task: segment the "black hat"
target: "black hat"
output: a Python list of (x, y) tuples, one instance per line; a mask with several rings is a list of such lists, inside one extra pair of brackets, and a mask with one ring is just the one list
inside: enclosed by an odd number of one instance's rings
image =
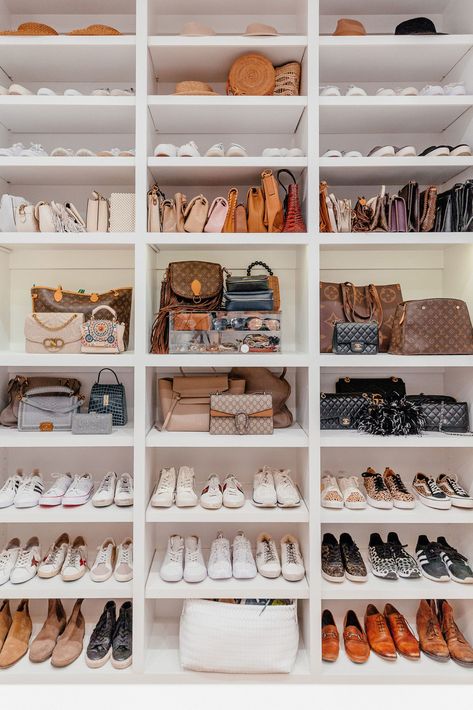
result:
[(419, 17), (413, 19), (407, 20), (399, 24), (396, 28), (395, 35), (415, 35), (419, 34), (426, 35), (446, 34), (437, 32), (435, 25), (430, 19), (423, 17)]

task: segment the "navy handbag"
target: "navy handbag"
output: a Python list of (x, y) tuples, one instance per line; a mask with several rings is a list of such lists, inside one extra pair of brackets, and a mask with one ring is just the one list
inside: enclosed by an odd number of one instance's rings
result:
[[(89, 413), (112, 414), (112, 426), (125, 426), (128, 422), (125, 386), (119, 380), (116, 373), (110, 368), (104, 368), (99, 371), (96, 382), (93, 384), (90, 395), (88, 410)], [(107, 384), (100, 382), (101, 374), (106, 370), (112, 373), (117, 383)]]

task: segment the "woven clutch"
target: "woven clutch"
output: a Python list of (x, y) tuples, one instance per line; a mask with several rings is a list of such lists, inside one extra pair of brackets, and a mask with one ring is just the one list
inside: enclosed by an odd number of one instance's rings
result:
[(135, 193), (111, 193), (110, 202), (110, 232), (133, 232), (135, 228)]

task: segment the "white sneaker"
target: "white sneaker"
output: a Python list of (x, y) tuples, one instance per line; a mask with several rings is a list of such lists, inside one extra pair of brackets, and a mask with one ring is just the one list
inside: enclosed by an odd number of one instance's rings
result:
[(154, 150), (154, 157), (177, 157), (177, 146), (170, 144), (158, 144)]
[(224, 157), (224, 144), (222, 143), (217, 143), (213, 145), (205, 152), (205, 157)]
[(227, 149), (226, 154), (225, 152), (226, 157), (248, 157), (248, 154), (245, 148), (239, 144), (235, 143), (231, 143)]
[(64, 96), (82, 96), (83, 94), (79, 90), (70, 88), (65, 90), (64, 91)]
[(273, 474), (277, 497), (277, 503), (279, 507), (287, 508), (292, 507), (298, 507), (301, 503), (299, 492), (290, 475), (290, 471), (281, 469), (273, 469)]
[(0, 85), (0, 95), (8, 95), (9, 92), (7, 87), (5, 87), (2, 85)]
[(201, 548), (201, 541), (199, 537), (195, 536), (187, 536), (185, 542), (184, 580), (189, 583), (197, 583), (203, 581), (207, 575), (207, 571)]
[(20, 156), (25, 149), (24, 143), (19, 142), (14, 144), (8, 148), (0, 148), (0, 157), (16, 157)]
[(341, 92), (339, 87), (333, 85), (329, 85), (327, 86), (320, 86), (319, 89), (319, 95), (322, 96), (341, 96)]
[(444, 89), (439, 85), (427, 85), (420, 90), (419, 95), (422, 96), (433, 96), (444, 95)]
[(232, 569), (230, 549), (230, 543), (228, 539), (224, 537), (222, 532), (220, 530), (217, 534), (217, 538), (212, 542), (208, 566), (208, 576), (214, 580), (228, 579), (232, 577)]
[(398, 157), (415, 157), (417, 156), (417, 152), (415, 146), (406, 146), (399, 148), (395, 147), (395, 156)]
[(52, 473), (51, 478), (56, 479), (55, 483), (52, 483), (46, 491), (41, 496), (39, 500), (39, 506), (56, 506), (61, 504), (64, 496), (72, 483), (72, 477), (70, 473)]
[(367, 96), (367, 92), (363, 89), (362, 88), (357, 86), (351, 85), (346, 92), (345, 96)]
[(37, 94), (39, 96), (57, 96), (57, 92), (47, 87), (40, 87), (42, 88), (38, 89)]
[(10, 583), (17, 584), (27, 582), (37, 574), (38, 566), (41, 561), (41, 552), (38, 538), (32, 536), (24, 546), (20, 548), (15, 564), (10, 575)]
[(19, 84), (11, 84), (7, 92), (11, 95), (32, 95), (33, 92), (32, 92), (25, 87)]
[(29, 148), (23, 149), (20, 154), (21, 157), (47, 157), (48, 155), (47, 151), (43, 147), (41, 144), (37, 144), (31, 143)]
[(363, 157), (361, 152), (356, 150), (351, 150), (347, 151), (342, 151), (342, 157), (347, 158), (359, 158)]
[(289, 148), (291, 149), (287, 149), (287, 152), (286, 157), (305, 157), (305, 154), (303, 150), (299, 148)]
[(381, 88), (376, 91), (376, 96), (395, 96), (396, 94), (395, 90), (390, 88), (384, 89), (386, 88)]
[(115, 490), (114, 503), (120, 507), (128, 507), (133, 505), (134, 501), (134, 483), (132, 475), (125, 472), (119, 476)]
[(239, 531), (233, 541), (233, 577), (236, 579), (251, 579), (255, 577), (257, 573), (257, 570), (250, 543), (248, 539), (241, 530)]
[(218, 509), (222, 507), (223, 499), (223, 493), (219, 478), (216, 474), (211, 474), (208, 479), (206, 485), (202, 491), (200, 501), (201, 506), (206, 509)]
[(403, 96), (417, 96), (419, 95), (419, 91), (417, 88), (410, 86), (402, 88), (397, 88), (396, 91), (396, 95)]
[(21, 545), (19, 538), (12, 538), (0, 554), (0, 585), (2, 585), (9, 581), (11, 573), (16, 563), (20, 551)]
[(0, 489), (0, 508), (5, 508), (13, 505), (14, 499), (17, 492), (24, 479), (23, 478), (23, 473), (22, 469), (17, 469), (16, 474), (8, 478)]
[(305, 572), (302, 556), (297, 538), (291, 535), (287, 535), (282, 538), (281, 543), (282, 576), (288, 581), (299, 581), (303, 579)]
[(200, 157), (200, 153), (197, 145), (193, 140), (187, 143), (180, 146), (177, 151), (177, 157)]
[(126, 582), (133, 579), (133, 540), (129, 537), (124, 539), (117, 549), (115, 569), (114, 570), (114, 576), (117, 581), (122, 582)]
[(367, 507), (367, 501), (359, 486), (359, 482), (357, 476), (348, 476), (338, 478), (338, 484), (343, 495), (343, 501), (346, 508), (355, 510), (358, 509), (363, 509)]
[(266, 533), (261, 533), (258, 537), (256, 543), (256, 563), (258, 572), (264, 577), (269, 578), (276, 578), (280, 576), (281, 572), (281, 567), (276, 545), (272, 536)]
[(245, 497), (243, 489), (240, 483), (234, 475), (228, 475), (224, 481), (223, 490), (223, 506), (229, 508), (238, 508), (243, 506), (245, 502)]
[(181, 466), (178, 473), (176, 489), (176, 495), (175, 502), (178, 507), (191, 507), (197, 505), (198, 501), (198, 497), (194, 489), (195, 483), (195, 476), (193, 468), (186, 466)]
[(342, 158), (342, 151), (335, 149), (330, 149), (326, 151), (325, 152), (321, 157), (326, 158)]
[(63, 533), (50, 547), (46, 555), (38, 568), (38, 576), (41, 578), (51, 578), (57, 575), (61, 570), (65, 560), (69, 547), (70, 542), (68, 533)]
[(97, 490), (92, 497), (92, 503), (94, 507), (105, 507), (109, 506), (113, 503), (114, 499), (117, 480), (117, 474), (111, 470), (103, 478)]
[(155, 487), (155, 489), (151, 499), (151, 506), (156, 507), (171, 507), (175, 499), (176, 477), (176, 473), (174, 467), (171, 468), (165, 468), (161, 469), (159, 480)]
[(96, 582), (103, 582), (109, 579), (112, 575), (115, 561), (116, 551), (116, 547), (113, 538), (109, 537), (97, 548), (97, 553), (96, 558), (90, 570), (90, 578)]
[(44, 485), (38, 469), (34, 469), (32, 475), (27, 478), (19, 487), (14, 499), (14, 504), (16, 508), (25, 508), (34, 507), (38, 505), (44, 490)]
[(134, 96), (134, 91), (131, 87), (130, 89), (125, 89), (115, 88), (110, 90), (110, 95), (113, 96)]
[(466, 95), (466, 88), (464, 82), (455, 82), (443, 86), (445, 95)]
[(321, 503), (322, 507), (334, 509), (342, 509), (344, 506), (343, 496), (335, 477), (328, 472), (325, 472), (321, 480)]
[(79, 474), (75, 475), (72, 483), (63, 499), (62, 506), (76, 506), (85, 504), (92, 497), (94, 486), (93, 481), (90, 474), (86, 473), (81, 475)]
[(265, 148), (262, 153), (262, 157), (269, 157), (267, 158), (276, 157), (282, 157), (281, 154), (281, 149), (279, 148)]
[(111, 92), (109, 88), (97, 88), (99, 89), (94, 89), (91, 93), (92, 96), (110, 96)]
[(258, 470), (254, 477), (253, 486), (253, 496), (252, 500), (253, 504), (259, 507), (265, 507), (272, 508), (277, 506), (277, 496), (272, 471), (269, 466), (264, 466), (263, 468)]
[(87, 569), (87, 546), (82, 536), (77, 536), (71, 545), (69, 546), (64, 564), (61, 571), (61, 576), (64, 581), (73, 581), (81, 578), (85, 573)]
[(160, 575), (164, 582), (177, 582), (183, 579), (184, 551), (184, 539), (179, 535), (173, 535), (169, 538), (165, 557), (160, 569)]
[(385, 146), (376, 146), (369, 152), (367, 157), (376, 157), (380, 158), (387, 157), (395, 157), (395, 151), (394, 146), (387, 145)]

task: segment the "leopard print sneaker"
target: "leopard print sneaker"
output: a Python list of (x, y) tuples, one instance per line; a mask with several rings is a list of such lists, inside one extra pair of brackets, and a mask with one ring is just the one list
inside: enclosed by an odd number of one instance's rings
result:
[(390, 492), (386, 485), (382, 475), (379, 473), (375, 472), (373, 468), (369, 467), (366, 472), (362, 473), (363, 482), (366, 490), (368, 503), (375, 508), (386, 509), (393, 509), (393, 500)]
[(321, 551), (322, 577), (327, 580), (333, 582), (344, 582), (344, 568), (342, 560), (340, 545), (334, 535), (325, 532), (322, 542)]
[(340, 509), (344, 507), (344, 502), (343, 497), (335, 477), (326, 472), (321, 480), (321, 503), (322, 507)]
[(369, 542), (368, 554), (372, 572), (376, 576), (385, 579), (397, 579), (397, 564), (390, 544), (384, 542), (378, 533), (372, 533)]
[(415, 507), (415, 498), (413, 494), (409, 492), (399, 474), (396, 474), (391, 468), (387, 467), (384, 472), (383, 479), (392, 497), (394, 507), (402, 509), (411, 509)]
[(345, 575), (350, 581), (357, 582), (362, 582), (367, 581), (367, 571), (364, 561), (357, 545), (348, 533), (343, 533), (340, 537), (340, 547), (345, 571)]
[(411, 578), (421, 578), (421, 573), (417, 561), (404, 549), (408, 546), (402, 544), (396, 532), (390, 532), (388, 535), (387, 541), (390, 546), (396, 563), (397, 573), (399, 577), (408, 579)]

